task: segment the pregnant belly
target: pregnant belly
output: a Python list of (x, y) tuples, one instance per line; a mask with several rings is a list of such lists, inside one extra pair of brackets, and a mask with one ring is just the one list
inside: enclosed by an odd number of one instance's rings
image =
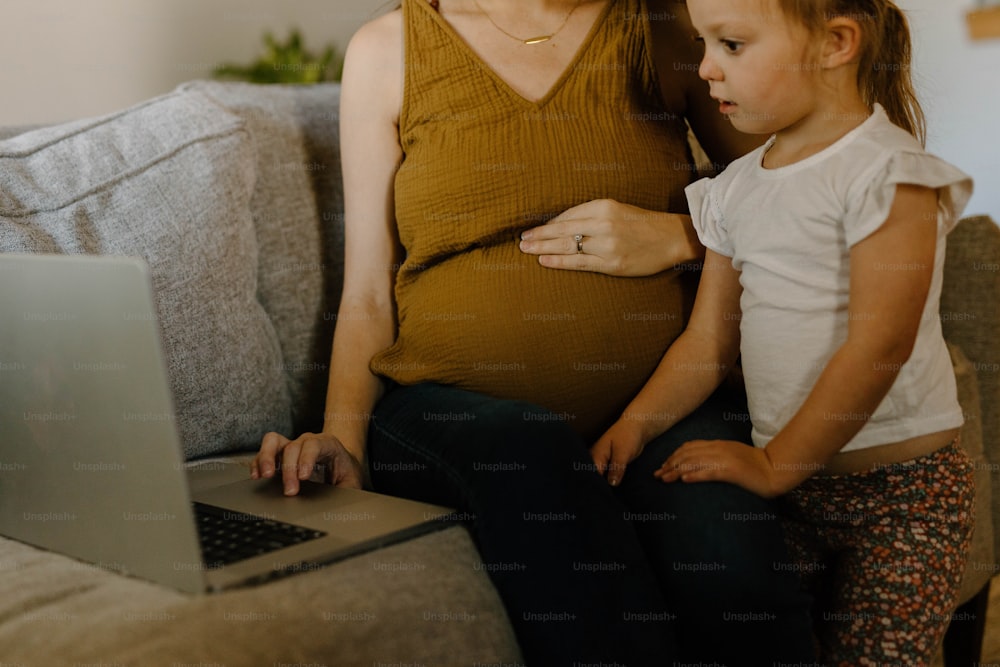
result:
[(522, 254), (513, 243), (470, 251), (417, 273), (401, 274), (397, 286), (399, 333), (394, 345), (374, 358), (371, 370), (403, 384), (431, 382), (453, 385), (501, 398), (527, 401), (549, 409), (587, 438), (595, 438), (614, 421), (656, 367), (664, 351), (683, 329), (693, 294), (693, 275), (670, 271), (649, 278), (619, 278), (595, 274), (541, 268), (534, 257)]

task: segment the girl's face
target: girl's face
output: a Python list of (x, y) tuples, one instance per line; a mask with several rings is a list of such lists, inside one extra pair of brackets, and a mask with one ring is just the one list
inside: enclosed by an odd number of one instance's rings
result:
[(699, 76), (709, 82), (711, 96), (720, 102), (720, 112), (726, 115), (739, 131), (754, 134), (770, 134), (796, 126), (818, 111), (816, 93), (820, 75), (816, 57), (810, 57), (812, 37), (806, 27), (785, 17), (776, 0), (687, 0), (688, 8), (694, 26), (704, 42), (705, 53), (699, 69)]

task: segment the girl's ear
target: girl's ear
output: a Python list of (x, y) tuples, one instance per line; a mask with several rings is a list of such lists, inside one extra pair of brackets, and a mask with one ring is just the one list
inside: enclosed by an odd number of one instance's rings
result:
[(861, 50), (862, 30), (860, 24), (855, 19), (844, 16), (836, 16), (826, 21), (825, 36), (821, 56), (821, 60), (824, 67), (830, 69), (856, 61)]

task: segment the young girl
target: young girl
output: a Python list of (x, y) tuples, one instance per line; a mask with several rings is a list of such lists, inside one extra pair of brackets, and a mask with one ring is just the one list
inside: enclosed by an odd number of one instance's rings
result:
[(614, 485), (647, 442), (676, 423), (716, 388), (741, 354), (756, 448), (729, 441), (692, 441), (677, 449), (655, 474), (664, 482), (728, 481), (766, 497), (780, 496), (794, 564), (818, 599), (815, 621), (823, 660), (830, 665), (927, 665), (947, 625), (964, 569), (972, 525), (973, 467), (956, 442), (963, 418), (938, 316), (945, 238), (972, 192), (969, 177), (921, 149), (922, 116), (909, 83), (909, 36), (905, 17), (890, 0), (687, 0), (691, 19), (706, 47), (699, 71), (723, 114), (742, 132), (772, 135), (765, 145), (734, 163), (718, 177), (694, 183), (686, 189), (696, 230), (708, 250), (692, 318), (642, 391), (591, 450), (596, 463)]

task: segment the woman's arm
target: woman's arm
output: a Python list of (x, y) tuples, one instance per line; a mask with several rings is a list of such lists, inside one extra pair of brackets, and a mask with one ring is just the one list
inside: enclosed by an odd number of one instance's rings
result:
[(612, 485), (619, 484), (627, 465), (639, 455), (646, 444), (673, 426), (700, 405), (719, 385), (731, 369), (739, 353), (740, 336), (739, 322), (741, 287), (738, 273), (729, 258), (708, 249), (691, 317), (683, 333), (671, 344), (654, 373), (616, 422), (592, 447), (591, 454), (599, 473), (606, 476)]
[[(539, 263), (550, 268), (589, 271), (621, 276), (647, 276), (692, 261), (700, 261), (705, 254), (687, 215), (645, 210), (607, 199), (587, 202), (567, 210), (544, 225), (525, 231), (519, 248), (524, 252), (539, 256)], [(738, 133), (722, 115), (708, 93), (708, 85), (696, 75), (701, 57), (684, 3), (662, 0), (648, 2), (651, 15), (650, 25), (653, 44), (653, 56), (663, 98), (668, 109), (686, 119), (718, 172), (729, 162), (761, 144), (765, 138)], [(584, 236), (583, 251), (577, 252), (576, 235)]]
[(884, 398), (913, 349), (933, 274), (937, 229), (937, 196), (934, 190), (919, 186), (899, 185), (886, 223), (851, 249), (849, 322), (847, 339), (832, 357), (800, 409), (763, 450), (724, 441), (697, 441), (685, 444), (668, 459), (658, 474), (664, 481), (730, 481), (762, 496), (776, 496), (792, 489), (819, 470), (855, 436)]
[(266, 434), (252, 466), (253, 478), (274, 477), (279, 457), (286, 495), (297, 494), (300, 480), (309, 479), (317, 463), (330, 466), (334, 483), (361, 487), (365, 474), (366, 435), (370, 414), (383, 389), (381, 380), (368, 369), (371, 357), (393, 344), (396, 334), (395, 308), (392, 297), (395, 273), (401, 254), (394, 222), (393, 180), (401, 158), (398, 130), (402, 75), (402, 29), (400, 12), (396, 11), (365, 25), (354, 35), (346, 52), (340, 106), (340, 130), (345, 209), (345, 277), (333, 343), (323, 431), (318, 434), (305, 433), (293, 441), (274, 433)]

